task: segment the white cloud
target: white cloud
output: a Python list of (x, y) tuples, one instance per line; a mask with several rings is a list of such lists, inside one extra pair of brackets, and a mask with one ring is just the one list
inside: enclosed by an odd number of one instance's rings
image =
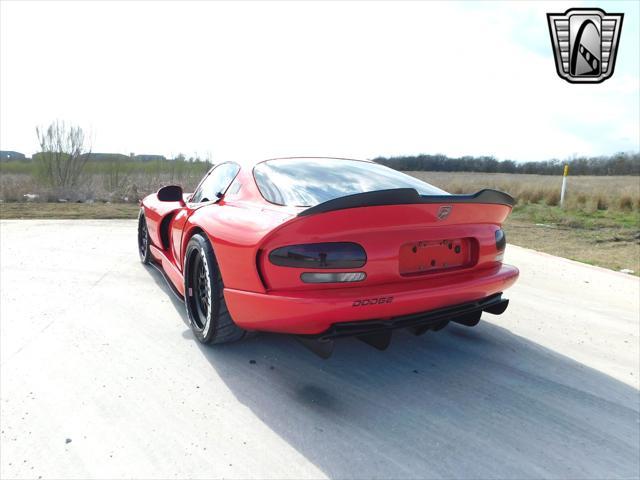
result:
[(562, 11), (566, 6), (543, 3), (450, 4), (429, 2), (385, 3), (337, 3), (106, 2), (70, 3), (1, 3), (0, 142), (3, 149), (35, 151), (34, 126), (59, 117), (92, 127), (95, 137), (94, 150), (144, 153), (211, 152), (217, 159), (250, 156), (262, 158), (292, 154), (326, 154), (361, 157), (410, 153), (485, 154), (524, 160), (640, 149), (640, 105), (637, 76), (617, 75), (601, 85), (573, 86), (558, 78), (552, 62), (545, 16), (547, 9)]

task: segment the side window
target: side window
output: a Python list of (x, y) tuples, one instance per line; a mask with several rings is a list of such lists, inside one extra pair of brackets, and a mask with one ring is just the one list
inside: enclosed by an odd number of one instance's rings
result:
[(217, 200), (219, 193), (224, 194), (232, 181), (237, 174), (240, 168), (237, 164), (231, 163), (225, 163), (216, 167), (203, 182), (200, 187), (193, 196), (191, 202), (197, 203)]
[(242, 186), (237, 176), (228, 189), (226, 193), (227, 196), (232, 196), (237, 194), (240, 190)]

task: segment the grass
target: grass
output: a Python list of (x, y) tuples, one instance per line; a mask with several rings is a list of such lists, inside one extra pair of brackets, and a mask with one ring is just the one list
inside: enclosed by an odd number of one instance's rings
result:
[(79, 186), (63, 190), (50, 187), (42, 183), (37, 176), (20, 173), (7, 173), (0, 170), (0, 200), (7, 202), (23, 202), (27, 194), (37, 194), (37, 201), (54, 203), (61, 199), (72, 201), (94, 200), (95, 202), (134, 203), (148, 194), (157, 191), (160, 186), (171, 184), (182, 185), (186, 191), (190, 191), (197, 185), (204, 174), (202, 168), (205, 164), (197, 164), (200, 170), (193, 168), (171, 171), (167, 169), (158, 172), (124, 171), (116, 171), (109, 173), (90, 173), (83, 175)]
[[(89, 174), (107, 174), (116, 169), (122, 172), (130, 174), (143, 174), (149, 176), (170, 173), (180, 175), (193, 172), (197, 175), (202, 176), (212, 165), (205, 162), (193, 162), (173, 160), (156, 160), (145, 162), (130, 160), (125, 156), (117, 154), (118, 160), (91, 160), (85, 165), (84, 173)], [(5, 174), (20, 174), (24, 175), (37, 176), (39, 168), (38, 162), (34, 161), (10, 161), (0, 163), (0, 173)]]
[(590, 214), (579, 211), (565, 211), (557, 207), (530, 204), (516, 207), (504, 225), (509, 243), (582, 262), (616, 270), (626, 269), (633, 270), (635, 275), (640, 275), (640, 214), (636, 212), (625, 213), (598, 211)]
[(110, 203), (28, 203), (22, 202), (20, 203), (0, 203), (0, 219), (136, 219), (140, 207), (136, 204)]

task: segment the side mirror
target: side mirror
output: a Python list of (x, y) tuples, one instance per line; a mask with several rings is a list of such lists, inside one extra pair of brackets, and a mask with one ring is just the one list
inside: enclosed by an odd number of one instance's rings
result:
[(184, 203), (183, 198), (183, 191), (181, 187), (176, 185), (169, 185), (163, 187), (159, 189), (157, 193), (157, 197), (159, 201), (168, 202), (177, 202)]

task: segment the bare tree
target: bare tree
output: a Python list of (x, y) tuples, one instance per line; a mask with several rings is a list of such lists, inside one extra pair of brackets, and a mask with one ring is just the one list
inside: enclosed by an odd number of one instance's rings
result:
[(78, 126), (67, 126), (64, 122), (55, 121), (45, 130), (40, 127), (35, 128), (41, 152), (34, 156), (40, 164), (42, 177), (53, 187), (64, 189), (77, 187), (84, 168), (90, 157), (91, 149), (86, 140), (84, 130)]

